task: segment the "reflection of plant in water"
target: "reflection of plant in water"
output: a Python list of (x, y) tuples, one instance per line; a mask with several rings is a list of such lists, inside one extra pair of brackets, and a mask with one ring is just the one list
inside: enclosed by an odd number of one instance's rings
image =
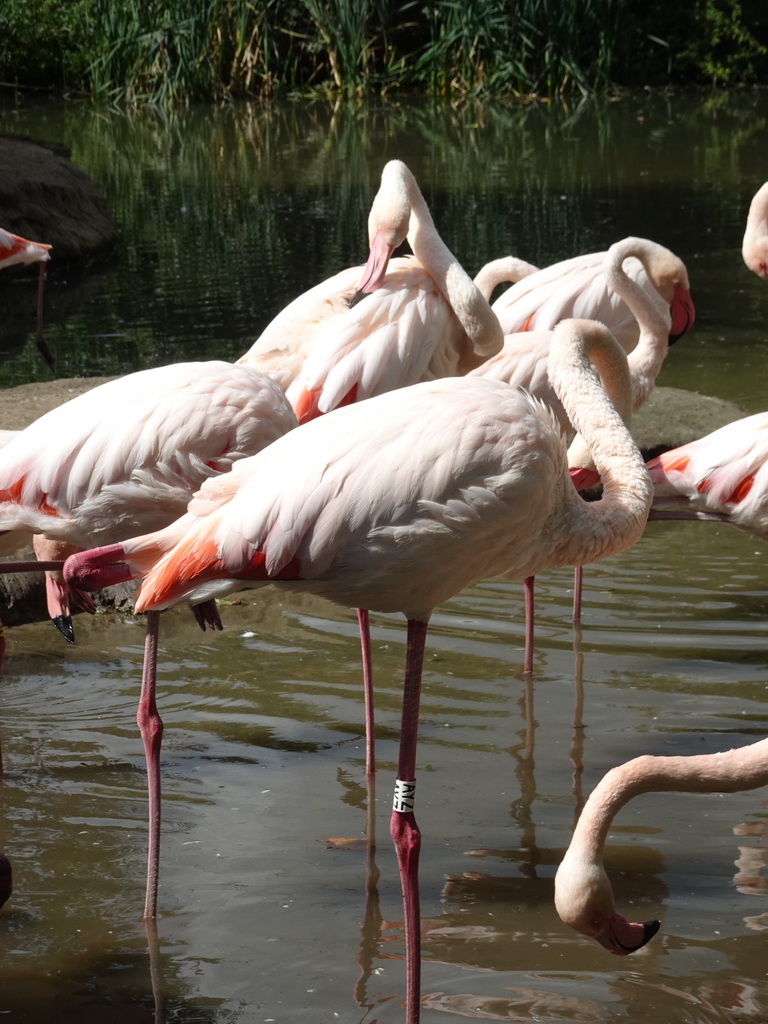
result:
[[(729, 106), (697, 107), (651, 95), (625, 103), (589, 100), (578, 103), (481, 103), (456, 106), (401, 101), (377, 106), (319, 102), (263, 107), (248, 103), (209, 108), (135, 110), (131, 115), (79, 105), (4, 112), (7, 129), (68, 145), (75, 163), (101, 184), (123, 236), (117, 259), (105, 271), (100, 290), (73, 306), (80, 283), (62, 282), (54, 254), (50, 267), (45, 319), (47, 343), (56, 353), (59, 374), (111, 374), (183, 358), (236, 357), (248, 348), (269, 320), (297, 294), (344, 267), (362, 264), (367, 254), (367, 215), (386, 158), (403, 158), (416, 174), (443, 238), (472, 275), (489, 259), (512, 252), (541, 266), (579, 252), (596, 250), (630, 232), (666, 239), (670, 220), (663, 202), (648, 206), (633, 156), (641, 145), (647, 182), (669, 182), (672, 157), (686, 210), (695, 211), (715, 177), (723, 190), (709, 242), (743, 218), (742, 154), (760, 137), (766, 121), (754, 99), (739, 94)], [(14, 384), (41, 375), (41, 363), (31, 346), (14, 367)]]

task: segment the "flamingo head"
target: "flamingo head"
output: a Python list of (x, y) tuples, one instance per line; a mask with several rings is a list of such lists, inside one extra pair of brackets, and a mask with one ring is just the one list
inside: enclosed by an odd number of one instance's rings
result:
[(751, 271), (765, 280), (768, 280), (768, 244), (766, 244), (761, 252), (757, 247), (750, 253), (745, 248), (744, 255), (744, 259), (747, 266)]
[(670, 304), (671, 323), (669, 337), (670, 345), (679, 339), (695, 322), (695, 312), (689, 288), (681, 283), (675, 283), (672, 300)]
[(374, 199), (368, 220), (369, 255), (355, 295), (350, 304), (354, 305), (366, 294), (373, 292), (382, 285), (390, 258), (397, 247), (405, 241), (409, 229), (411, 216), (411, 204), (409, 194), (409, 182), (412, 177), (404, 163), (394, 160), (388, 162), (383, 169), (380, 187)]
[(566, 853), (557, 872), (555, 880), (555, 907), (563, 922), (583, 934), (594, 939), (602, 946), (613, 954), (623, 956), (641, 949), (658, 931), (661, 922), (632, 923), (616, 911), (611, 884), (600, 861), (572, 846)]

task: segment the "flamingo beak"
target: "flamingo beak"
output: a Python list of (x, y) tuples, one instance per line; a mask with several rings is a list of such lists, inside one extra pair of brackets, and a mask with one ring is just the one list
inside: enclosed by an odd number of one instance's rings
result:
[(355, 294), (349, 303), (350, 308), (357, 304), (365, 295), (374, 292), (382, 285), (394, 247), (386, 242), (381, 232), (378, 231), (370, 248), (369, 256)]
[(569, 473), (573, 484), (577, 491), (587, 490), (598, 485), (601, 479), (599, 474), (595, 469), (579, 468), (570, 468)]
[(675, 288), (673, 298), (670, 306), (671, 320), (669, 339), (670, 345), (677, 341), (695, 323), (695, 311), (689, 290), (678, 284)]
[(636, 951), (644, 946), (656, 933), (660, 926), (660, 921), (650, 921), (643, 924), (629, 922), (621, 914), (613, 914), (593, 936), (602, 946), (614, 954), (623, 956)]

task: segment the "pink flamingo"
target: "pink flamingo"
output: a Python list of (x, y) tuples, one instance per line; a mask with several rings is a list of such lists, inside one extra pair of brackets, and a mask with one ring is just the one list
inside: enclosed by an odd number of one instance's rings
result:
[[(270, 378), (248, 367), (214, 361), (178, 364), (140, 371), (97, 387), (51, 411), (14, 435), (0, 451), (0, 552), (7, 554), (33, 537), (36, 556), (43, 562), (60, 560), (77, 549), (162, 527), (180, 516), (193, 493), (207, 478), (228, 471), (236, 461), (259, 450), (298, 424), (283, 392)], [(87, 608), (93, 605), (85, 593), (69, 592), (57, 570), (46, 576), (49, 614), (66, 640), (74, 641), (68, 598)], [(0, 572), (29, 570), (30, 563), (0, 563)]]
[[(395, 160), (386, 163), (368, 220), (370, 252), (365, 267), (345, 270), (295, 299), (268, 326), (251, 349), (239, 361), (268, 373), (284, 388), (301, 424), (333, 409), (424, 380), (461, 374), (501, 348), (503, 340), (500, 326), (487, 301), (442, 240), (413, 174), (403, 162)], [(373, 690), (368, 612), (360, 608), (358, 615), (361, 643), (365, 705), (367, 772), (374, 771)], [(392, 259), (393, 252), (407, 238), (414, 255)], [(518, 273), (531, 266), (518, 261)]]
[[(589, 363), (599, 347), (626, 372), (626, 359), (605, 327), (589, 321), (569, 321), (556, 328), (550, 355), (550, 375), (577, 428), (591, 447), (605, 487), (601, 501), (584, 503), (569, 481), (563, 435), (548, 409), (523, 391), (495, 381), (464, 377), (425, 382), (335, 411), (282, 438), (258, 455), (239, 463), (227, 476), (205, 484), (191, 502), (186, 515), (162, 532), (73, 556), (65, 565), (65, 578), (88, 590), (131, 578), (143, 577), (135, 609), (149, 611), (148, 634), (155, 635), (158, 610), (185, 601), (195, 604), (259, 582), (315, 593), (348, 607), (404, 613), (408, 627), (400, 749), (391, 830), (399, 860), (405, 907), (408, 1022), (418, 1021), (419, 981), (418, 831), (413, 810), (420, 685), (427, 626), (433, 608), (468, 585), (503, 568), (522, 579), (547, 567), (590, 561), (633, 545), (643, 531), (652, 492), (641, 456)], [(157, 904), (150, 891), (157, 883), (157, 865), (148, 875), (148, 908)], [(153, 688), (152, 641), (143, 676)]]
[[(495, 301), (492, 308), (499, 318), (505, 335), (531, 330), (552, 329), (561, 319), (582, 316), (596, 318), (607, 325), (626, 352), (631, 351), (638, 341), (638, 324), (622, 296), (615, 293), (611, 282), (603, 273), (607, 252), (597, 252), (576, 257), (553, 264), (533, 274), (528, 274)], [(693, 323), (695, 315), (690, 293), (688, 274), (683, 262), (668, 249), (650, 240), (636, 239), (641, 244), (637, 252), (627, 251), (625, 272), (656, 306), (659, 315), (669, 319), (669, 343), (675, 342)]]
[[(301, 423), (341, 406), (420, 381), (461, 374), (502, 348), (502, 331), (486, 300), (441, 239), (416, 180), (404, 162), (394, 160), (386, 163), (368, 221), (370, 253), (365, 267), (346, 270), (297, 298), (277, 316), (241, 360), (272, 375), (285, 389)], [(414, 255), (391, 260), (392, 253), (407, 238)]]
[(768, 785), (768, 738), (746, 746), (713, 754), (678, 756), (640, 756), (610, 770), (598, 784), (586, 802), (575, 828), (571, 841), (555, 876), (555, 906), (563, 922), (598, 942), (615, 955), (625, 955), (639, 949), (652, 938), (659, 928), (659, 922), (631, 923), (616, 912), (612, 888), (603, 866), (603, 849), (612, 820), (621, 807), (634, 797), (645, 792), (664, 792), (729, 793)]
[(31, 241), (0, 228), (0, 268), (4, 268), (19, 264), (28, 264), (36, 262), (40, 264), (37, 301), (37, 324), (36, 339), (38, 350), (50, 368), (54, 370), (54, 362), (53, 357), (44, 339), (42, 331), (43, 297), (45, 270), (45, 264), (50, 258), (49, 252), (53, 246), (49, 244)]
[(649, 519), (683, 519), (716, 520), (726, 522), (754, 535), (768, 539), (768, 411), (731, 422), (704, 437), (662, 454), (648, 462), (648, 469), (654, 485), (654, 497)]
[(18, 264), (26, 264), (36, 262), (44, 263), (50, 259), (49, 251), (53, 246), (43, 243), (35, 242), (13, 234), (0, 227), (0, 269)]
[[(602, 257), (602, 263), (589, 281), (593, 287), (578, 298), (579, 307), (587, 307), (593, 297), (597, 300), (593, 312), (594, 318), (610, 320), (609, 329), (626, 329), (625, 311), (629, 311), (639, 333), (634, 347), (628, 357), (631, 380), (631, 412), (636, 411), (648, 399), (669, 348), (670, 318), (668, 308), (653, 285), (644, 288), (627, 271), (626, 266), (643, 268), (646, 282), (687, 281), (683, 264), (673, 253), (656, 243), (633, 237), (627, 237), (611, 246)], [(547, 360), (552, 331), (539, 328), (506, 336), (503, 350), (470, 373), (474, 376), (488, 377), (524, 387), (551, 407), (565, 431), (573, 430), (563, 404), (558, 398), (547, 375)], [(578, 490), (588, 488), (599, 481), (587, 449), (580, 447), (568, 453), (573, 481)], [(533, 579), (524, 581), (526, 632), (524, 669), (531, 672), (533, 661)], [(580, 566), (576, 573), (574, 589), (574, 621), (578, 623), (580, 616), (582, 575)], [(573, 280), (585, 285), (584, 274), (573, 273)], [(489, 285), (496, 279), (489, 273), (494, 265), (488, 266)], [(629, 422), (630, 410), (626, 410), (625, 422)], [(690, 306), (690, 323), (694, 317)], [(534, 274), (524, 279), (533, 281)]]
[[(571, 300), (581, 308), (590, 308), (589, 317), (604, 323), (616, 338), (621, 330), (626, 334), (627, 312), (634, 323), (635, 335), (632, 347), (628, 349), (632, 389), (632, 407), (635, 412), (649, 397), (668, 351), (670, 332), (670, 314), (667, 306), (653, 286), (643, 288), (628, 271), (627, 267), (639, 266), (646, 271), (645, 281), (678, 280), (686, 273), (682, 262), (670, 251), (646, 239), (627, 237), (611, 246), (602, 258), (589, 282), (599, 284), (594, 304), (590, 307), (591, 293), (589, 289)], [(547, 377), (547, 364), (551, 327), (532, 326), (524, 331), (505, 333), (503, 350), (470, 372), (474, 375), (494, 378), (522, 386), (552, 406), (564, 430), (573, 431), (570, 422)], [(693, 308), (688, 297), (689, 325), (693, 322)], [(529, 275), (522, 283), (533, 280), (536, 275)]]
[(761, 187), (754, 196), (749, 207), (742, 247), (743, 260), (749, 269), (762, 278), (768, 280), (768, 181)]

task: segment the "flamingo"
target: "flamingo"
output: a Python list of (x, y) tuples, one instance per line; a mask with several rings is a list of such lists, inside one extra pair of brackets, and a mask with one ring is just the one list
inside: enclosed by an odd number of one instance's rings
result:
[[(631, 546), (642, 533), (651, 497), (650, 482), (640, 454), (589, 363), (598, 348), (626, 374), (626, 358), (606, 328), (592, 321), (567, 321), (556, 328), (550, 352), (550, 376), (575, 425), (591, 448), (604, 483), (602, 500), (588, 504), (579, 497), (568, 476), (564, 438), (550, 411), (521, 389), (483, 378), (457, 377), (424, 382), (338, 410), (284, 436), (258, 455), (240, 462), (226, 477), (205, 482), (182, 518), (164, 531), (72, 556), (65, 564), (65, 579), (88, 590), (143, 576), (135, 609), (149, 612), (148, 635), (155, 636), (158, 610), (186, 601), (194, 604), (252, 585), (272, 583), (282, 588), (312, 592), (349, 607), (405, 614), (408, 623), (400, 749), (391, 830), (398, 857), (405, 907), (408, 1022), (418, 1021), (419, 978), (418, 831), (413, 808), (421, 674), (428, 621), (435, 607), (473, 582), (504, 569), (522, 578), (549, 567), (594, 560)], [(153, 694), (155, 640), (150, 641), (144, 673), (148, 694)], [(149, 890), (157, 884), (157, 864), (148, 875), (148, 907), (157, 905)], [(148, 775), (160, 782), (156, 765)]]
[(610, 770), (601, 780), (588, 798), (577, 823), (570, 844), (555, 876), (555, 906), (563, 922), (598, 942), (612, 953), (622, 956), (635, 951), (648, 942), (658, 930), (660, 922), (632, 923), (616, 912), (612, 888), (603, 866), (603, 849), (612, 820), (621, 807), (641, 792), (663, 792), (730, 793), (768, 785), (768, 738), (746, 746), (712, 754), (673, 756), (640, 756)]
[[(639, 285), (627, 268), (636, 265), (648, 267), (646, 281), (663, 277), (660, 267), (665, 266), (669, 275), (680, 276), (685, 272), (681, 261), (668, 250), (646, 239), (628, 237), (613, 244), (602, 258), (591, 281), (599, 282), (598, 297), (610, 296), (614, 303), (604, 305), (596, 300), (590, 307), (590, 295), (588, 291), (578, 297), (578, 306), (590, 308), (590, 317), (604, 322), (617, 339), (621, 330), (625, 333), (626, 311), (630, 313), (636, 329), (635, 344), (628, 351), (633, 396), (632, 407), (636, 412), (650, 395), (668, 350), (670, 333), (670, 313), (657, 292), (654, 299), (650, 290)], [(471, 371), (472, 375), (489, 377), (525, 387), (552, 406), (564, 430), (573, 430), (563, 407), (547, 378), (547, 359), (552, 327), (530, 327), (524, 331), (506, 333), (502, 350)], [(693, 309), (691, 304), (689, 324), (693, 322)], [(522, 280), (531, 281), (535, 274)]]
[(42, 330), (42, 311), (45, 270), (45, 264), (50, 258), (51, 245), (33, 241), (13, 234), (4, 229), (0, 228), (0, 269), (18, 264), (28, 264), (36, 262), (40, 263), (37, 303), (37, 324), (36, 339), (38, 350), (44, 358), (50, 369), (55, 369), (53, 357), (43, 337)]
[[(639, 266), (644, 269), (647, 281), (684, 278), (685, 270), (680, 260), (672, 253), (656, 243), (636, 237), (628, 237), (613, 244), (602, 257), (602, 266), (591, 281), (598, 298), (612, 297), (615, 304), (595, 305), (593, 316), (614, 320), (606, 325), (612, 330), (624, 327), (624, 311), (628, 309), (639, 330), (637, 343), (628, 356), (631, 380), (631, 411), (636, 412), (650, 395), (668, 350), (671, 314), (656, 292), (656, 299), (627, 272), (626, 266)], [(562, 401), (557, 396), (547, 375), (547, 358), (552, 335), (552, 330), (539, 328), (506, 336), (503, 350), (470, 373), (474, 376), (487, 377), (522, 386), (551, 406), (564, 430), (573, 430)], [(570, 452), (571, 473), (575, 487), (583, 490), (599, 481), (587, 451), (583, 446)], [(531, 672), (533, 655), (533, 579), (525, 581), (526, 640), (524, 669)], [(578, 568), (574, 588), (574, 621), (579, 622), (582, 574)], [(580, 306), (588, 306), (592, 294), (587, 290), (578, 300)]]
[[(285, 389), (301, 423), (343, 405), (424, 380), (461, 374), (502, 348), (502, 331), (486, 300), (441, 239), (413, 174), (401, 160), (386, 163), (368, 221), (370, 252), (365, 267), (346, 270), (299, 297), (276, 317), (241, 361), (271, 374)], [(414, 255), (391, 260), (392, 253), (407, 238)]]
[(768, 412), (762, 412), (730, 423), (699, 439), (662, 454), (647, 463), (654, 486), (654, 497), (649, 519), (683, 519), (716, 520), (726, 522), (763, 539), (768, 539)]
[[(298, 424), (283, 392), (270, 378), (251, 368), (217, 361), (178, 364), (140, 371), (103, 384), (46, 413), (27, 428), (14, 434), (0, 452), (0, 551), (6, 555), (34, 535), (35, 554), (43, 562), (59, 560), (78, 549), (168, 525), (183, 512), (191, 496), (208, 477), (228, 471), (237, 460), (254, 453)], [(74, 641), (67, 590), (57, 570), (46, 575), (49, 614), (64, 638)], [(79, 604), (93, 608), (89, 597), (75, 591), (71, 595)], [(17, 571), (28, 563), (0, 563), (0, 571)]]
[(44, 263), (50, 259), (49, 251), (53, 247), (45, 243), (35, 242), (13, 234), (0, 227), (0, 269), (21, 263), (26, 264), (36, 262)]
[[(272, 376), (286, 392), (301, 424), (339, 407), (424, 380), (459, 375), (502, 348), (502, 332), (487, 300), (441, 239), (414, 175), (402, 161), (394, 160), (385, 164), (368, 219), (369, 257), (365, 267), (345, 270), (295, 299), (272, 322), (239, 362), (256, 367)], [(367, 773), (374, 772), (373, 688), (368, 613), (364, 608), (358, 611), (363, 670)], [(414, 255), (392, 259), (393, 252), (407, 238)], [(519, 275), (535, 268), (516, 260), (515, 271)], [(507, 280), (512, 271), (510, 260), (503, 262)]]
[[(528, 275), (502, 294), (492, 305), (500, 321), (505, 335), (531, 330), (552, 329), (561, 319), (580, 316), (593, 317), (606, 324), (626, 351), (631, 351), (638, 339), (638, 325), (622, 297), (614, 293), (611, 282), (603, 275), (606, 252), (596, 252), (565, 260)], [(660, 315), (670, 316), (669, 343), (674, 343), (694, 322), (695, 317), (687, 271), (682, 261), (668, 249), (656, 242), (637, 239), (642, 243), (640, 251), (626, 254), (636, 257), (627, 262), (626, 273), (657, 307)]]
[(742, 253), (743, 259), (748, 268), (760, 277), (768, 280), (768, 182), (765, 182), (753, 197), (750, 204), (742, 246)]

